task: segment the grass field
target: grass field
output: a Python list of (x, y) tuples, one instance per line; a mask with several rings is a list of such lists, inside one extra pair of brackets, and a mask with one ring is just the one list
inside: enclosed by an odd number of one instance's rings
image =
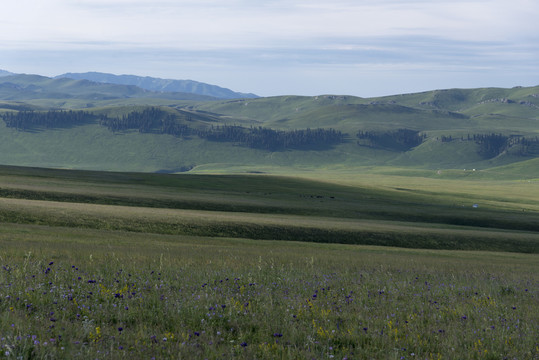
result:
[(415, 250), (384, 247), (273, 241), (173, 235), (141, 234), (116, 231), (5, 224), (1, 227), (1, 287), (0, 358), (36, 358), (161, 358), (330, 359), (465, 359), (539, 359), (538, 327), (539, 321), (539, 284), (537, 255), (511, 253)]
[[(421, 178), (416, 178), (398, 186), (389, 186), (374, 175), (376, 185), (345, 185), (332, 182), (327, 178), (325, 182), (289, 177), (234, 175), (181, 175), (91, 172), (4, 167), (0, 181), (0, 220), (4, 222), (171, 234), (309, 241), (440, 249), (492, 250), (537, 253), (539, 248), (536, 238), (539, 227), (536, 198), (530, 195), (531, 186), (523, 193), (500, 194), (494, 185), (489, 189), (482, 183)], [(369, 181), (368, 175), (362, 181)], [(470, 191), (476, 192), (473, 198)], [(474, 208), (476, 202), (481, 206)]]
[(440, 173), (418, 169), (376, 168), (319, 172), (301, 168), (288, 176), (119, 173), (60, 170), (3, 166), (0, 174), (0, 358), (15, 359), (131, 358), (284, 359), (539, 359), (539, 183), (533, 178), (496, 180), (497, 174), (508, 169), (470, 172), (450, 171)]

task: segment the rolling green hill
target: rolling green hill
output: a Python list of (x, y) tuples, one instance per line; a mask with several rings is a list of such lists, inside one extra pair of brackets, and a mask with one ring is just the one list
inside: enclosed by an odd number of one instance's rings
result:
[(491, 130), (495, 128), (504, 128), (509, 131), (515, 130), (536, 133), (539, 119), (539, 86), (526, 88), (496, 89), (489, 88), (464, 90), (457, 89), (432, 91), (428, 92), (366, 99), (357, 97), (328, 95), (312, 97), (289, 96), (201, 103), (194, 108), (228, 117), (272, 124), (274, 126), (295, 127), (308, 125), (310, 120), (316, 126), (338, 126), (344, 129), (354, 130), (359, 126), (370, 128), (378, 128), (402, 126), (424, 130), (442, 129), (452, 131), (460, 129), (467, 130)]
[[(62, 78), (54, 79), (36, 75), (7, 75), (0, 78), (0, 145), (0, 163), (5, 164), (87, 169), (166, 172), (240, 169), (253, 172), (272, 172), (282, 168), (310, 170), (341, 167), (352, 168), (371, 166), (403, 166), (429, 169), (472, 168), (484, 169), (527, 161), (539, 157), (539, 87), (500, 89), (494, 88), (441, 90), (368, 99), (350, 96), (323, 95), (314, 97), (294, 96), (224, 100), (182, 93), (148, 91), (132, 85), (120, 85)], [(84, 118), (83, 122), (72, 121), (58, 111), (70, 110)]]

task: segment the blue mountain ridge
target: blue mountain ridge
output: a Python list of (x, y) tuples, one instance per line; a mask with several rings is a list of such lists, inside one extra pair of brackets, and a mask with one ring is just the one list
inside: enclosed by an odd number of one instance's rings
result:
[(8, 71), (0, 69), (0, 76), (6, 76), (13, 75), (15, 74)]
[(105, 83), (127, 85), (133, 85), (143, 89), (158, 92), (177, 92), (190, 93), (224, 99), (249, 98), (257, 98), (260, 96), (250, 93), (235, 92), (229, 89), (218, 86), (190, 80), (180, 80), (156, 78), (147, 76), (145, 77), (133, 75), (119, 75), (97, 72), (87, 72), (83, 73), (65, 73), (54, 78), (69, 78), (77, 80), (83, 79), (101, 83)]

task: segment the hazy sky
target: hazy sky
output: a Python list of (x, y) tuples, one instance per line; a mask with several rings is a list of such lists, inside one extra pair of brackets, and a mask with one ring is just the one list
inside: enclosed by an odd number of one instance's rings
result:
[(533, 0), (259, 0), (4, 0), (0, 6), (0, 69), (21, 73), (34, 73), (51, 76), (67, 72), (97, 71), (200, 81), (264, 96), (290, 94), (307, 95), (330, 94), (347, 94), (367, 97), (454, 87), (503, 87), (539, 85), (539, 1)]

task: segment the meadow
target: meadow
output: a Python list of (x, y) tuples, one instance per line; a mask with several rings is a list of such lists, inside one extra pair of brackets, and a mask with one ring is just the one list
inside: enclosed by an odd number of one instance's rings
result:
[(15, 359), (134, 358), (267, 359), (539, 359), (539, 265), (537, 255), (499, 252), (408, 249), (388, 247), (172, 235), (20, 224), (2, 224), (0, 236), (0, 294), (0, 358)]
[(539, 359), (539, 291), (538, 190), (536, 180), (496, 180), (498, 173), (448, 171), (441, 174), (420, 170), (373, 168), (359, 176), (357, 172), (288, 172), (292, 176), (119, 173), (1, 166), (0, 177), (0, 359), (119, 359), (123, 358), (228, 359)]

